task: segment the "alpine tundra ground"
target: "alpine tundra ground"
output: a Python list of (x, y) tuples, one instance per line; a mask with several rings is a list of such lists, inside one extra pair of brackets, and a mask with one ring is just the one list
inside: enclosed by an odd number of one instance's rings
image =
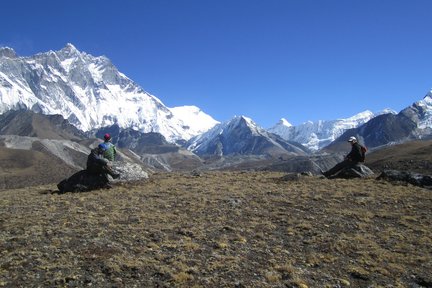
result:
[(206, 172), (199, 175), (176, 173), (154, 174), (146, 181), (131, 183), (117, 183), (113, 189), (79, 193), (56, 194), (54, 185), (0, 191), (0, 287), (305, 287), (432, 287), (432, 191), (408, 185), (398, 185), (371, 179), (345, 180), (329, 180), (316, 177), (284, 177), (284, 173), (268, 172)]

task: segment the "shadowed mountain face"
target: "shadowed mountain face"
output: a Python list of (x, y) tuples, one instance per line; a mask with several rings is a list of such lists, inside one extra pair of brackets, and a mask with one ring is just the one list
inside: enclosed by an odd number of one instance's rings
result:
[(432, 99), (432, 94), (430, 93), (421, 100), (406, 108), (396, 115), (391, 113), (378, 116), (372, 119), (366, 123), (356, 128), (348, 130), (328, 146), (321, 150), (325, 152), (339, 152), (348, 149), (346, 143), (350, 136), (354, 136), (358, 138), (360, 142), (370, 148), (378, 147), (394, 143), (400, 143), (411, 140), (418, 139), (425, 139), (431, 137), (432, 131), (432, 119), (431, 115)]
[[(388, 144), (388, 143), (395, 142), (410, 138), (413, 133), (417, 127), (416, 123), (411, 119), (402, 114), (395, 115), (391, 114), (386, 114), (377, 117), (371, 120), (367, 123), (359, 128), (359, 134), (364, 135), (363, 138), (366, 144), (370, 147), (375, 147)], [(342, 136), (348, 137), (349, 131)]]
[(339, 152), (346, 153), (352, 148), (347, 141), (351, 136), (355, 136), (361, 144), (366, 145), (369, 149), (382, 146), (391, 143), (395, 143), (405, 141), (414, 138), (413, 134), (416, 131), (417, 127), (416, 123), (409, 118), (402, 114), (383, 114), (372, 119), (365, 124), (357, 128), (351, 129), (346, 131), (336, 140), (322, 150), (324, 152), (328, 152), (332, 153)]
[(0, 135), (13, 135), (35, 137), (46, 139), (50, 139), (78, 141), (86, 138), (85, 134), (74, 126), (72, 125), (60, 115), (44, 115), (25, 110), (20, 110), (16, 111), (10, 110), (0, 116)]

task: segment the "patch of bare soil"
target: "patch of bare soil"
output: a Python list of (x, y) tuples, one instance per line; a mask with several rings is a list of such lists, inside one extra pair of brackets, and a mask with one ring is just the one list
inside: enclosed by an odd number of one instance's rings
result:
[(143, 182), (116, 184), (113, 189), (79, 193), (54, 194), (51, 190), (56, 186), (43, 186), (4, 191), (0, 195), (0, 287), (295, 287), (432, 287), (432, 192), (412, 185), (400, 186), (371, 179), (345, 180), (329, 180), (316, 177), (306, 177), (284, 182), (284, 174), (269, 172), (209, 172), (196, 176), (185, 174), (157, 174)]

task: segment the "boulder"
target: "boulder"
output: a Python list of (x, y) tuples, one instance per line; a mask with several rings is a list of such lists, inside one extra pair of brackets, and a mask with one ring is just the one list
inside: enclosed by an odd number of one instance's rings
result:
[(82, 192), (109, 187), (109, 183), (108, 179), (104, 175), (98, 174), (97, 175), (89, 173), (87, 170), (82, 170), (63, 180), (59, 183), (57, 185), (60, 193), (73, 192)]
[(118, 181), (132, 181), (146, 179), (149, 177), (147, 172), (143, 169), (143, 166), (139, 164), (126, 162), (122, 161), (115, 161), (111, 164), (113, 165), (112, 167), (115, 172), (120, 173), (120, 179), (116, 180)]
[(346, 179), (359, 178), (363, 178), (368, 177), (374, 175), (374, 173), (371, 169), (366, 166), (362, 164), (358, 164), (353, 166), (342, 169), (339, 173), (332, 177), (330, 178), (339, 178)]
[[(71, 192), (83, 192), (98, 189), (111, 187), (109, 184), (111, 177), (109, 176), (91, 174), (86, 170), (81, 170), (68, 178), (61, 181), (57, 186), (60, 193)], [(113, 163), (113, 169), (115, 172), (120, 174), (120, 179), (112, 180), (113, 182), (126, 181), (130, 181), (146, 179), (148, 178), (148, 173), (144, 171), (142, 166), (138, 164), (134, 163), (125, 162), (117, 161)]]
[(428, 188), (432, 188), (432, 176), (407, 171), (389, 170), (385, 170), (375, 179), (380, 180), (384, 180), (392, 182), (402, 182), (409, 183), (416, 186), (424, 187)]

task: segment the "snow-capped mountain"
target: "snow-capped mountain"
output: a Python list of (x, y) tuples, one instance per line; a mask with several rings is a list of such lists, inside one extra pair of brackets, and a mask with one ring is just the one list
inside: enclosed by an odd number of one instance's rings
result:
[(331, 151), (339, 151), (342, 147), (346, 147), (346, 141), (350, 136), (354, 136), (358, 138), (360, 142), (371, 148), (383, 146), (391, 144), (405, 142), (411, 140), (428, 138), (432, 137), (432, 92), (429, 92), (423, 99), (414, 103), (401, 111), (397, 114), (390, 113), (380, 115), (363, 124), (358, 127), (348, 130), (324, 149)]
[(225, 155), (274, 155), (283, 154), (306, 155), (309, 151), (299, 143), (287, 141), (274, 134), (268, 132), (264, 129), (260, 127), (248, 117), (241, 116), (237, 116), (229, 121), (215, 126), (208, 131), (189, 140), (187, 144), (188, 149), (199, 155), (216, 155), (220, 156)]
[(378, 115), (389, 113), (397, 113), (389, 109), (387, 109), (377, 114), (375, 114), (368, 110), (357, 114), (351, 117), (344, 119), (331, 120), (329, 121), (320, 120), (316, 122), (309, 121), (297, 126), (294, 126), (285, 119), (281, 119), (276, 125), (268, 130), (270, 132), (281, 136), (283, 139), (297, 142), (314, 151), (321, 149), (329, 144), (341, 135), (347, 130), (357, 127), (367, 122), (371, 119)]
[(218, 123), (220, 123), (194, 106), (168, 108), (156, 97), (146, 92), (137, 84), (120, 72), (116, 68), (106, 56), (95, 57), (79, 51), (71, 44), (67, 44), (63, 49), (39, 54), (29, 57), (18, 57), (12, 48), (0, 48), (0, 113), (12, 110), (25, 109), (49, 115), (58, 113), (82, 131), (87, 131), (116, 124), (121, 128), (130, 128), (142, 132), (158, 132), (165, 136), (168, 141), (187, 140), (194, 136), (206, 131)]
[(432, 129), (432, 91), (429, 91), (422, 100), (418, 101), (414, 103), (410, 106), (402, 110), (400, 113), (410, 118), (417, 123), (417, 127), (419, 130)]

